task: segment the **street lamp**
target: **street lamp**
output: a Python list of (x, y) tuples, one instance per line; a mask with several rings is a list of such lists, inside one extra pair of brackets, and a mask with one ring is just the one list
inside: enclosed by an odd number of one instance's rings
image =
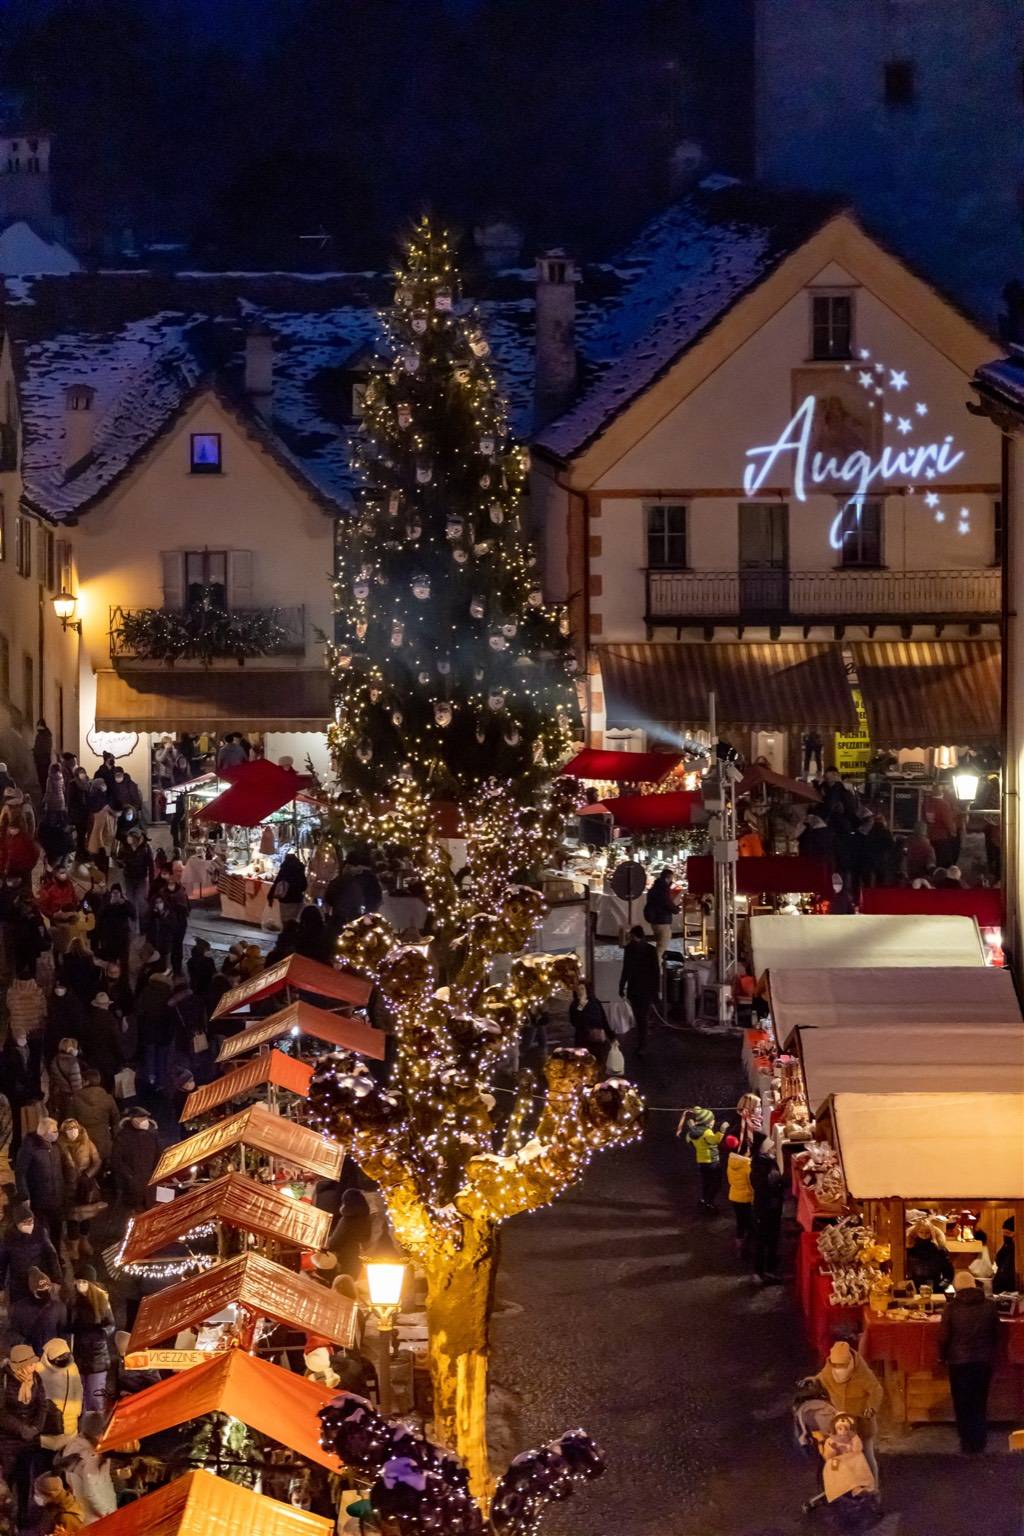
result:
[(76, 621), (75, 617), (78, 604), (77, 596), (69, 592), (62, 590), (52, 598), (52, 603), (55, 614), (61, 623), (62, 630), (66, 632), (70, 628), (74, 630), (80, 635), (82, 631), (81, 621)]
[(406, 1265), (400, 1254), (390, 1247), (367, 1259), (365, 1264), (371, 1307), (377, 1321), (380, 1338), (379, 1390), (381, 1414), (388, 1415), (392, 1410), (391, 1353), (393, 1332), (401, 1301)]
[(975, 771), (968, 769), (954, 771), (952, 777), (953, 787), (958, 800), (965, 806), (973, 802), (977, 794), (980, 783), (980, 775)]

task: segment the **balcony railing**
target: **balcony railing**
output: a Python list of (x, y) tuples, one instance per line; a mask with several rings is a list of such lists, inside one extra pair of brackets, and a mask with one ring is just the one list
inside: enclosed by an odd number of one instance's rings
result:
[(652, 624), (814, 621), (849, 622), (990, 620), (998, 617), (1001, 609), (1001, 578), (998, 569), (896, 571), (852, 568), (826, 571), (646, 571), (646, 623)]
[(110, 652), (112, 659), (175, 662), (199, 662), (206, 665), (215, 660), (233, 660), (240, 663), (257, 656), (302, 656), (306, 649), (306, 622), (304, 605), (259, 608), (126, 609), (116, 606), (109, 609)]

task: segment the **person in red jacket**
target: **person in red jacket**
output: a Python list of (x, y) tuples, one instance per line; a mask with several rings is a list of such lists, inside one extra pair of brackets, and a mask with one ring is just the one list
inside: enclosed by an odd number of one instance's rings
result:
[(937, 865), (944, 868), (956, 863), (960, 849), (960, 828), (959, 819), (944, 787), (939, 784), (931, 794), (925, 797), (922, 808), (922, 813)]

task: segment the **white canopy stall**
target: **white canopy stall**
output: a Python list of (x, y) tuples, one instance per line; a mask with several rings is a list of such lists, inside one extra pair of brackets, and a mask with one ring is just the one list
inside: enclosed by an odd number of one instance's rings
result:
[(901, 1031), (908, 1026), (920, 1026), (938, 1030), (950, 1026), (987, 1030), (1004, 1027), (1020, 1032), (1024, 1025), (1010, 973), (1002, 969), (959, 966), (915, 970), (894, 966), (853, 969), (792, 968), (773, 965), (770, 976), (772, 1014), (778, 1043), (787, 1049), (797, 1030), (841, 1030), (845, 1033), (873, 1029)]
[(808, 1104), (814, 1114), (830, 1096), (891, 1095), (894, 1088), (905, 1094), (942, 1094), (955, 1084), (958, 1093), (1024, 1096), (1024, 1027), (999, 1025), (981, 1029), (948, 1025), (937, 1029), (929, 1025), (913, 1024), (887, 1031), (871, 1027), (865, 1030), (799, 1029), (796, 1039)]
[(755, 976), (778, 970), (890, 968), (981, 968), (985, 966), (984, 945), (975, 919), (948, 915), (826, 915), (754, 915), (750, 921)]

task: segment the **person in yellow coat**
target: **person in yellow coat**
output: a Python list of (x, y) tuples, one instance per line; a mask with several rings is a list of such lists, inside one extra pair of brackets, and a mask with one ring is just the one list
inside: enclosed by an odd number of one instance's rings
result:
[(742, 1255), (747, 1251), (753, 1228), (753, 1189), (750, 1176), (751, 1156), (740, 1153), (738, 1137), (730, 1134), (725, 1137), (722, 1147), (727, 1154), (726, 1173), (729, 1203), (735, 1220), (737, 1252)]

